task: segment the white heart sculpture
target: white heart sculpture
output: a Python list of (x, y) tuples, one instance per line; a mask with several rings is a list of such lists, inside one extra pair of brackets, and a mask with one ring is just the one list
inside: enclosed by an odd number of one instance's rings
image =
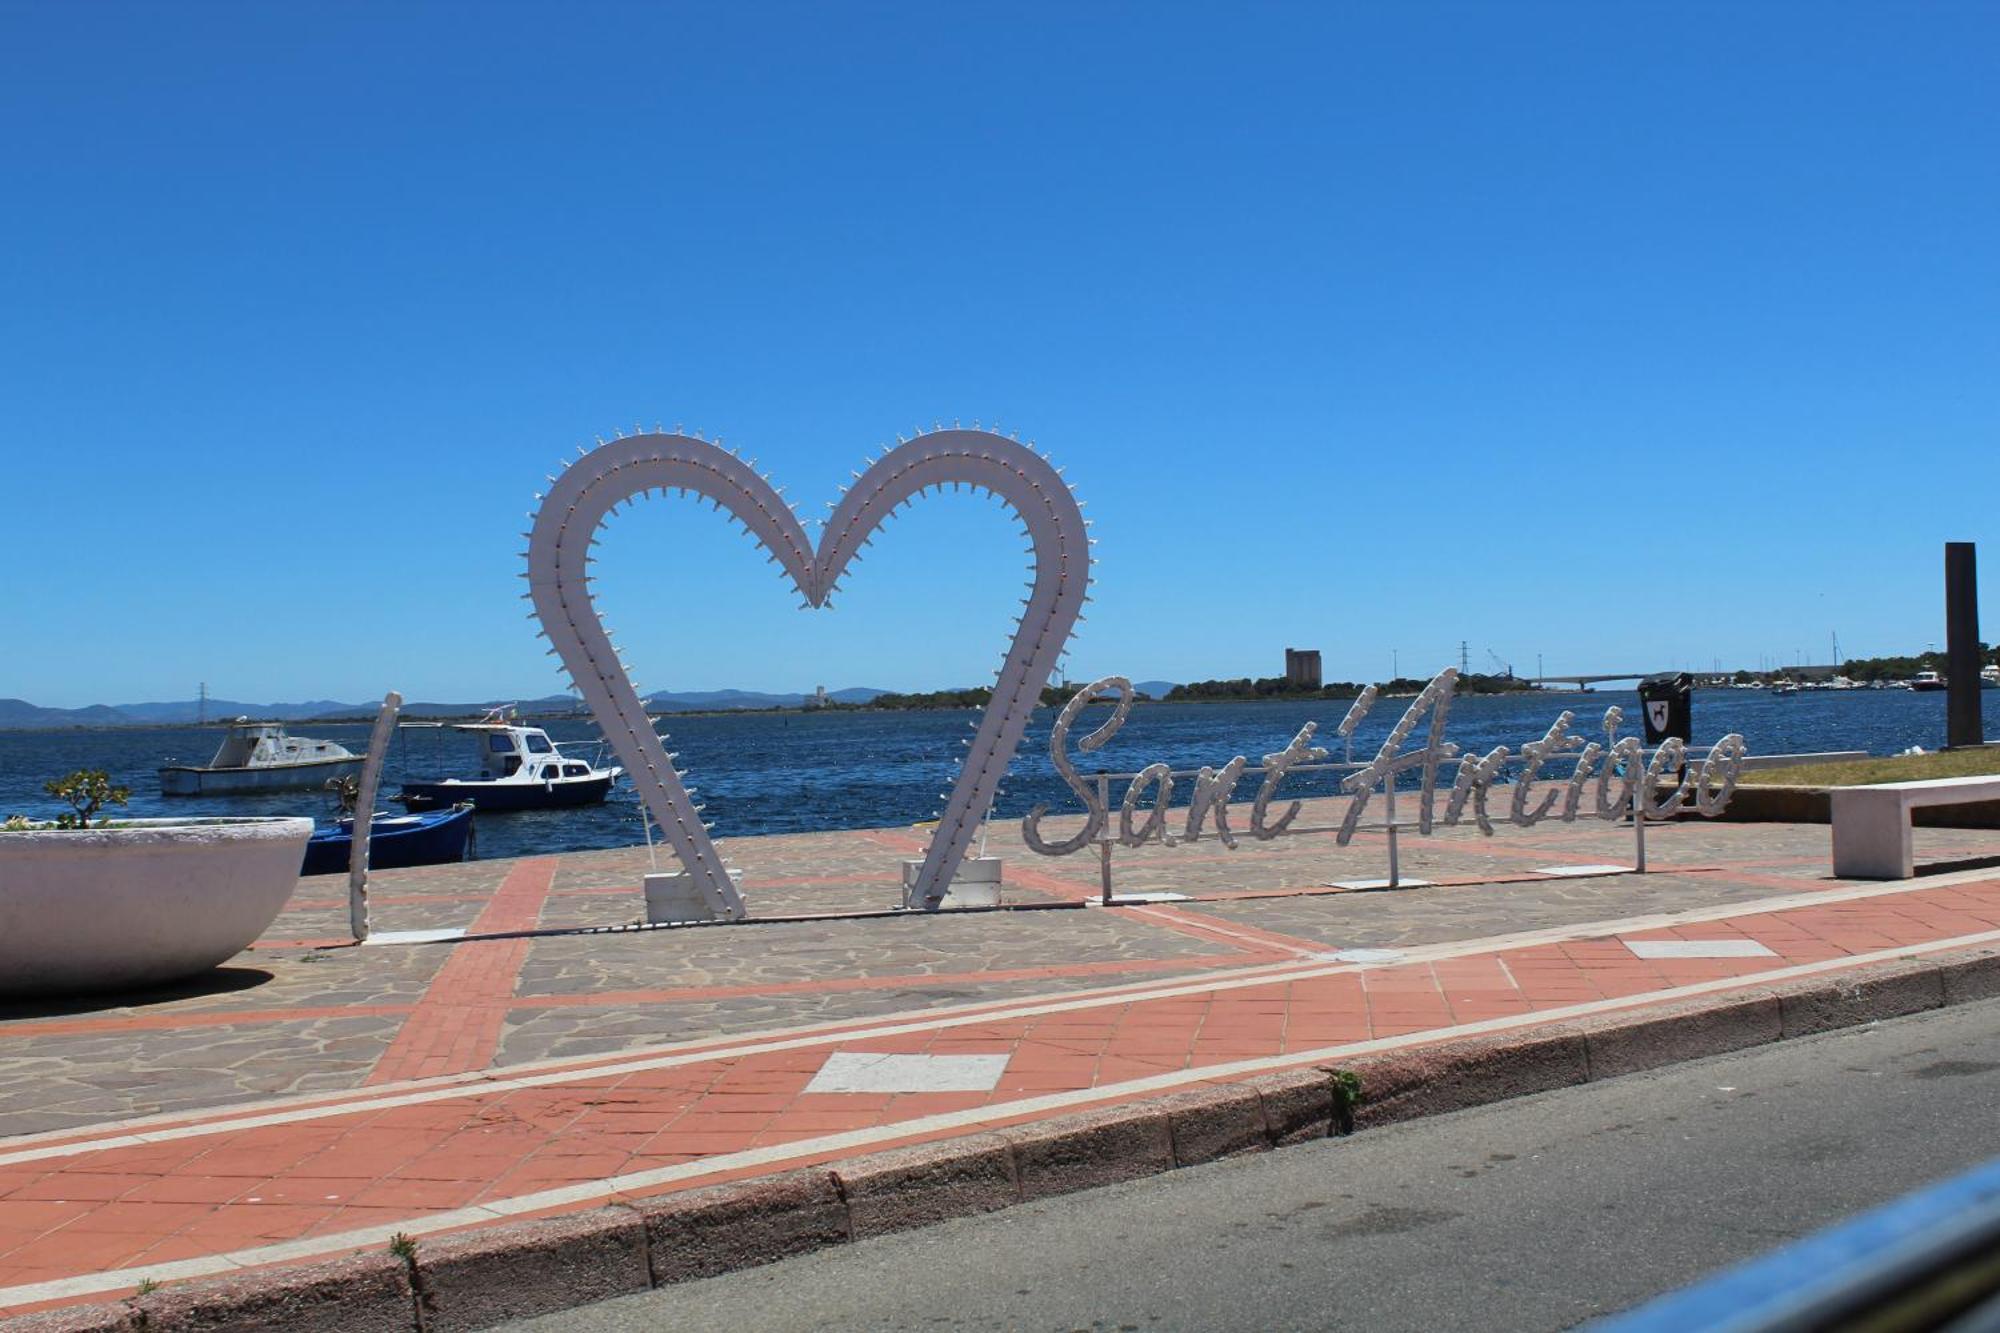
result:
[(1052, 463), (1028, 446), (984, 430), (949, 429), (925, 434), (890, 451), (855, 477), (814, 546), (795, 514), (753, 464), (719, 445), (676, 433), (639, 434), (601, 445), (569, 465), (541, 500), (529, 537), (527, 578), (536, 615), (578, 689), (633, 781), (652, 818), (715, 916), (741, 919), (744, 906), (591, 601), (587, 571), (598, 528), (617, 504), (653, 490), (695, 492), (734, 515), (814, 608), (825, 605), (847, 567), (896, 508), (932, 488), (967, 484), (1002, 497), (1024, 522), (1034, 558), (1034, 578), (1014, 638), (906, 905), (936, 909), (960, 866), (1086, 599), (1090, 565), (1089, 542), (1079, 503)]

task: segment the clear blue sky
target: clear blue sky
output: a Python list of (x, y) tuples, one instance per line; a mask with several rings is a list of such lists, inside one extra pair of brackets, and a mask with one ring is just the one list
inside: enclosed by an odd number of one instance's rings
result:
[[(812, 513), (868, 451), (918, 422), (995, 420), (1052, 450), (1090, 505), (1102, 563), (1071, 671), (1174, 678), (1278, 673), (1286, 644), (1320, 647), (1329, 677), (1373, 678), (1495, 652), (1525, 671), (1807, 660), (1942, 645), (1941, 542), (1982, 542), (1988, 639), (2000, 612), (2000, 6), (1962, 5), (786, 5), (19, 4), (0, 4), (0, 421), (12, 552), (0, 694), (56, 706), (191, 697), (199, 680), (231, 699), (536, 696), (563, 684), (517, 601), (523, 517), (553, 460), (617, 426), (686, 423), (754, 452)], [(979, 682), (996, 666), (1022, 556), (997, 508), (935, 499), (891, 525), (833, 615), (804, 615), (739, 535), (689, 503), (651, 502), (616, 520), (604, 546), (602, 595), (643, 688), (932, 687)]]

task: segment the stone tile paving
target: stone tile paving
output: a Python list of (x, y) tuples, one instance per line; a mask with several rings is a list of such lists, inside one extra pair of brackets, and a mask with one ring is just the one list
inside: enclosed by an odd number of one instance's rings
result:
[[(74, 1136), (0, 1152), (0, 1306), (128, 1288), (142, 1276), (176, 1278), (267, 1259), (261, 1247), (313, 1239), (329, 1253), (379, 1245), (391, 1229), (422, 1235), (524, 1211), (585, 1207), (606, 1199), (698, 1183), (754, 1162), (763, 1170), (1196, 1084), (1331, 1058), (1359, 1043), (1438, 1038), (1468, 1024), (1526, 1024), (1643, 1000), (1929, 948), (2000, 945), (2000, 876), (1844, 889), (1717, 909), (1708, 920), (1600, 922), (1545, 937), (1466, 942), (1376, 967), (1305, 958), (1130, 985), (896, 1015), (893, 1022), (844, 1026), (779, 1042), (755, 1037), (600, 1057), (537, 1071), (532, 1083), (496, 1076), (463, 1086), (402, 1085), (318, 1101), (238, 1126), (226, 1115), (193, 1117), (176, 1137)], [(814, 1092), (807, 1085), (833, 1054), (926, 1056), (1001, 1053), (1007, 1058), (992, 1087), (952, 1092)], [(1756, 957), (1640, 958), (1630, 941), (1754, 939), (1769, 952)]]
[(1412, 946), (1659, 912), (1681, 911), (1770, 898), (1775, 890), (1769, 884), (1747, 884), (1718, 875), (1662, 873), (1582, 879), (1555, 879), (1470, 885), (1441, 885), (1418, 889), (1180, 904), (1176, 911), (1288, 933), (1331, 948)]
[(339, 1090), (358, 1086), (401, 1025), (401, 1015), (360, 1015), (200, 1027), (147, 1033), (141, 1042), (124, 1032), (9, 1038), (0, 1051), (0, 1152), (6, 1136), (86, 1126), (143, 1112), (184, 1111), (299, 1092)]
[[(1534, 1011), (1566, 993), (1604, 998), (2000, 924), (2000, 875), (1959, 887), (1891, 886), (1858, 905), (1836, 901), (1855, 889), (1828, 877), (1825, 827), (1681, 823), (1648, 832), (1654, 875), (1549, 880), (1535, 866), (1630, 861), (1631, 832), (1595, 822), (1404, 838), (1404, 872), (1441, 883), (1397, 892), (1325, 893), (1327, 880), (1382, 875), (1381, 834), (1339, 850), (1329, 836), (1117, 851), (1119, 890), (1165, 889), (1207, 900), (1109, 909), (1069, 906), (1097, 895), (1096, 857), (1031, 857), (1012, 823), (992, 829), (993, 851), (1006, 858), (1010, 900), (1045, 910), (478, 939), (452, 945), (313, 947), (346, 938), (344, 880), (305, 880), (264, 941), (204, 982), (175, 992), (0, 1007), (0, 1288), (135, 1263), (162, 1263), (395, 1219), (413, 1226), (467, 1202), (639, 1170), (701, 1169), (749, 1145), (798, 1141), (839, 1128), (917, 1126), (923, 1116), (1049, 1089), (1099, 1089), (1155, 1072)], [(378, 874), (371, 897), (378, 932), (450, 925), (480, 933), (623, 922), (639, 915), (643, 847)], [(47, 1168), (8, 1160), (9, 1140), (137, 1116), (186, 1113), (219, 1130), (231, 1104), (303, 1093), (333, 1096), (340, 1107), (438, 1075), (476, 1075), (552, 1060), (596, 1064), (665, 1043), (750, 1043), (733, 1056), (677, 1056), (666, 1066), (602, 1076), (573, 1070), (540, 1102), (521, 1088), (396, 1108), (310, 1113), (296, 1126), (201, 1134), (188, 1154), (87, 1149)], [(921, 852), (925, 829), (883, 829), (731, 841), (755, 915), (882, 910), (898, 899), (897, 860)], [(1748, 915), (1716, 931), (1767, 928), (1777, 960), (1644, 960), (1582, 937), (1555, 962), (1531, 952), (1493, 951), (1505, 967), (1461, 959), (1360, 971), (1323, 960), (1328, 948), (1441, 946), (1545, 928), (1589, 937), (1611, 919), (1736, 907)], [(837, 1095), (801, 1091), (827, 1052), (758, 1051), (771, 1031), (827, 1024), (918, 1026), (867, 1040), (867, 1052), (1009, 1053), (1002, 1085), (989, 1094)], [(1919, 860), (2000, 866), (2000, 833), (1926, 828), (1917, 832)], [(1780, 923), (1756, 904), (1799, 894), (1830, 894), (1825, 912), (1792, 907)], [(77, 1167), (118, 1211), (77, 1210)], [(768, 1099), (695, 1105), (745, 1079)], [(1592, 976), (1535, 976), (1596, 958)], [(968, 1005), (989, 1005), (993, 1024), (953, 1016)], [(167, 1202), (186, 1212), (183, 1227), (147, 1210)], [(1271, 968), (1304, 969), (1292, 982), (1259, 980)], [(1494, 983), (1516, 961), (1531, 975)], [(1274, 1038), (1265, 1019), (1293, 1015)]]
[[(628, 1004), (610, 1010), (514, 1005), (493, 1064), (496, 1069), (520, 1063), (600, 1054), (690, 1039), (764, 1032), (828, 1022), (848, 1022), (965, 1004), (1061, 994), (1129, 979), (1121, 974), (1086, 974), (931, 986), (913, 984), (878, 990), (815, 991), (777, 996), (682, 1000), (667, 1006), (635, 1008)], [(1171, 978), (1201, 975), (1207, 968), (1194, 964), (1131, 974), (1147, 977)]]

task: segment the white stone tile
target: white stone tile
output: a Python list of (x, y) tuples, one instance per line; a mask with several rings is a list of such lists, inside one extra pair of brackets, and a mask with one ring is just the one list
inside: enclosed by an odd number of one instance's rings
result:
[(1394, 888), (1413, 888), (1433, 886), (1431, 881), (1416, 878), (1404, 877), (1393, 884), (1389, 879), (1362, 879), (1330, 882), (1329, 887), (1351, 890), (1366, 890)]
[(1631, 952), (1638, 957), (1649, 959), (1695, 958), (1770, 957), (1776, 956), (1773, 950), (1754, 940), (1730, 938), (1709, 940), (1653, 940), (1623, 941)]
[(401, 931), (371, 932), (364, 943), (371, 945), (402, 945), (441, 942), (463, 938), (466, 932), (464, 928), (440, 928), (432, 929)]
[(990, 1091), (997, 1085), (1010, 1057), (1003, 1054), (934, 1055), (851, 1052), (833, 1052), (804, 1090), (809, 1093), (901, 1093)]
[(1557, 877), (1593, 877), (1633, 873), (1632, 867), (1618, 864), (1602, 863), (1537, 867), (1534, 873)]
[[(1150, 892), (1122, 893), (1115, 894), (1112, 900), (1113, 905), (1185, 901), (1190, 900), (1190, 895), (1168, 891), (1152, 891)], [(1092, 899), (1093, 902), (1101, 902), (1101, 899)]]

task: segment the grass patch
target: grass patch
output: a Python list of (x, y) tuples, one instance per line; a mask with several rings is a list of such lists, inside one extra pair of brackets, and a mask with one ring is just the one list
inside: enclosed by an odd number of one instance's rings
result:
[(1981, 775), (2000, 774), (2000, 746), (1903, 757), (1893, 757), (1777, 768), (1746, 773), (1741, 781), (1746, 785), (1829, 787)]

